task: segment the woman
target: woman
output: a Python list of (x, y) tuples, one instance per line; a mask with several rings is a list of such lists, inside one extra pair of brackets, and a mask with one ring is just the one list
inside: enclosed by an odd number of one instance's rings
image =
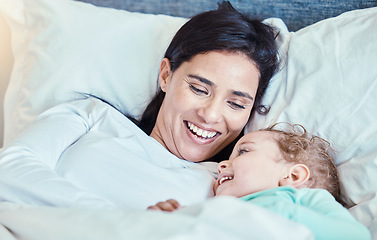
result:
[(136, 122), (138, 126), (106, 103), (94, 98), (90, 98), (60, 105), (41, 114), (35, 122), (9, 146), (2, 151), (0, 157), (0, 200), (31, 204), (78, 207), (120, 207), (144, 209), (162, 199), (174, 198), (187, 205), (203, 200), (213, 194), (211, 183), (214, 177), (209, 170), (202, 165), (194, 163), (210, 159), (237, 138), (241, 133), (251, 114), (259, 106), (260, 100), (277, 66), (277, 51), (272, 28), (254, 20), (250, 20), (232, 8), (229, 3), (222, 3), (217, 10), (203, 13), (194, 17), (179, 30), (169, 46), (161, 63), (159, 78), (161, 90), (147, 108), (140, 122)]
[[(232, 96), (233, 98), (221, 99), (235, 111), (223, 114), (225, 118), (229, 115), (237, 117), (236, 126), (230, 125), (226, 132), (217, 131), (215, 146), (200, 148), (201, 143), (195, 144), (194, 149), (204, 151), (201, 156), (196, 153), (181, 158), (196, 162), (205, 160), (213, 156), (235, 139), (245, 125), (250, 115), (256, 110), (261, 113), (266, 110), (260, 103), (270, 79), (275, 72), (278, 64), (277, 51), (273, 29), (257, 20), (252, 20), (236, 11), (229, 2), (224, 1), (217, 10), (200, 14), (194, 17), (178, 31), (168, 48), (162, 61), (159, 79), (160, 85), (164, 86), (165, 78), (169, 77), (178, 81), (184, 80), (193, 92), (197, 91), (198, 95), (207, 95), (207, 99), (193, 104), (197, 107), (202, 107), (209, 99), (213, 101), (214, 90), (204, 82), (204, 86), (187, 82), (184, 75), (179, 77), (173, 74), (183, 63), (187, 65), (193, 62), (192, 59), (199, 54), (201, 60), (209, 65), (211, 62), (203, 58), (218, 58), (216, 63), (212, 63), (212, 69), (202, 69), (210, 74), (218, 74), (209, 79), (213, 81), (221, 77), (225, 80), (217, 85), (226, 89), (226, 83), (236, 87), (228, 87), (228, 90), (234, 90), (238, 93), (245, 93), (252, 97), (251, 102), (246, 98)], [(162, 88), (147, 108), (139, 125), (147, 133), (156, 138), (155, 134), (160, 131), (162, 115), (165, 109), (159, 110), (165, 96), (165, 91)], [(232, 63), (246, 63), (238, 68), (239, 73), (234, 68), (235, 75), (230, 75), (228, 64), (221, 61), (220, 56)], [(165, 131), (165, 136), (175, 143), (183, 141), (180, 137), (185, 135), (181, 129), (181, 136), (170, 136)], [(235, 81), (242, 77), (242, 73), (247, 67), (251, 72), (243, 72), (245, 76), (244, 82), (240, 81), (238, 88)], [(173, 150), (174, 147), (167, 146), (168, 150), (179, 156), (179, 149)], [(186, 121), (177, 124), (179, 128), (189, 128)], [(196, 120), (199, 124), (206, 121), (205, 116), (198, 116), (201, 120)], [(217, 52), (206, 57), (204, 53)], [(222, 112), (217, 109), (215, 112), (221, 116)], [(228, 155), (232, 150), (232, 146), (228, 147)], [(200, 77), (207, 78), (200, 75), (195, 78), (200, 81)], [(222, 160), (228, 157), (221, 156), (218, 160)], [(156, 117), (160, 111), (160, 119)], [(177, 101), (173, 95), (173, 102)], [(200, 115), (199, 111), (193, 115)], [(228, 77), (222, 74), (229, 74)], [(170, 112), (173, 116), (176, 113)], [(248, 91), (243, 90), (248, 87)], [(226, 141), (221, 140), (226, 137)], [(176, 130), (175, 134), (180, 133)], [(234, 59), (230, 60), (230, 56)], [(209, 123), (202, 124), (211, 125)]]

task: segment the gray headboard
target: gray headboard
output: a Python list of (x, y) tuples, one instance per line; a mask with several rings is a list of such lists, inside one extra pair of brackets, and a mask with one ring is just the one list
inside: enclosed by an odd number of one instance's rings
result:
[[(323, 19), (336, 16), (344, 12), (356, 9), (360, 9), (377, 6), (377, 0), (301, 0), (230, 0), (233, 6), (239, 10), (251, 16), (261, 19), (272, 17), (277, 17), (282, 19), (288, 27), (290, 31), (294, 31)], [(80, 1), (94, 4), (98, 6), (109, 7), (131, 11), (147, 13), (162, 14), (184, 17), (190, 17), (198, 13), (203, 11), (215, 9), (220, 1), (212, 0), (122, 0), (80, 0)]]

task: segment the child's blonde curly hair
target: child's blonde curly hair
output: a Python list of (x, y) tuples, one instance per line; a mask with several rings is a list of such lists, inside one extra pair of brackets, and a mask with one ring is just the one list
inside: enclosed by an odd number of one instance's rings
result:
[(275, 138), (281, 151), (284, 160), (290, 163), (299, 163), (304, 164), (310, 169), (310, 177), (307, 183), (307, 187), (312, 188), (318, 188), (325, 189), (333, 195), (337, 201), (341, 202), (339, 197), (340, 195), (340, 184), (337, 169), (331, 155), (334, 154), (329, 142), (322, 138), (309, 134), (304, 127), (298, 124), (294, 124), (294, 125), (286, 123), (288, 127), (283, 129), (284, 130), (277, 129), (277, 125), (281, 125), (283, 123), (278, 123), (261, 130), (275, 132)]

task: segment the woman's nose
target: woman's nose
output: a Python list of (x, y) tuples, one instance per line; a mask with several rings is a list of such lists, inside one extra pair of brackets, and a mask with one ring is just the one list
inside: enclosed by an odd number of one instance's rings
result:
[(200, 107), (199, 113), (199, 117), (200, 115), (206, 123), (216, 123), (221, 121), (223, 116), (222, 107), (221, 101), (214, 99), (212, 101), (208, 102)]
[(230, 166), (228, 165), (230, 164), (228, 160), (226, 160), (221, 162), (218, 164), (218, 173), (221, 173), (221, 171)]

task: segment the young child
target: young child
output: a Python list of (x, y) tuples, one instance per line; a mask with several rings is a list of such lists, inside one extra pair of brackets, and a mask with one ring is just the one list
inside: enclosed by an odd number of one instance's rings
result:
[[(337, 170), (331, 156), (329, 143), (323, 139), (315, 136), (310, 136), (301, 125), (290, 125), (292, 131), (284, 131), (276, 129), (276, 125), (269, 128), (249, 133), (242, 137), (237, 143), (229, 159), (218, 164), (218, 177), (214, 184), (214, 191), (216, 196), (231, 195), (269, 209), (294, 221), (301, 223), (309, 228), (313, 233), (316, 239), (371, 239), (368, 229), (360, 223), (339, 203), (340, 187)], [(168, 211), (173, 211), (180, 208), (178, 201), (171, 199), (164, 202), (160, 202), (148, 209)]]

